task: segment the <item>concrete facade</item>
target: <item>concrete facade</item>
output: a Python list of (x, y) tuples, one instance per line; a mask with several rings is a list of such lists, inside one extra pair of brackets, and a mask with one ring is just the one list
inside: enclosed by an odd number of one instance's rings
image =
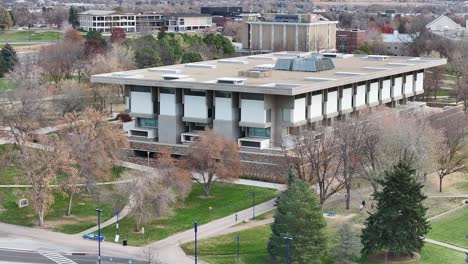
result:
[(258, 50), (281, 51), (317, 51), (326, 50), (330, 51), (336, 49), (336, 27), (337, 21), (329, 21), (321, 15), (309, 14), (265, 14), (263, 18), (255, 14), (243, 14), (242, 43), (243, 49)]
[[(126, 85), (126, 95), (129, 99), (129, 112), (135, 119), (133, 126), (127, 129), (134, 155), (143, 156), (148, 152), (155, 153), (162, 147), (171, 147), (175, 155), (184, 155), (187, 148), (206, 129), (211, 129), (238, 142), (245, 173), (269, 169), (281, 171), (280, 161), (283, 157), (281, 150), (289, 147), (290, 138), (299, 130), (310, 129), (333, 122), (359, 110), (380, 105), (394, 106), (411, 101), (424, 92), (423, 81), (425, 69), (446, 64), (445, 59), (380, 56), (359, 56), (325, 53), (320, 55), (308, 53), (281, 53), (276, 53), (212, 61), (97, 75), (92, 76), (91, 82)], [(335, 64), (333, 69), (316, 72), (311, 72), (306, 68), (300, 71), (275, 70), (270, 62), (283, 63), (282, 59), (287, 58), (293, 61), (298, 58), (319, 59), (326, 56)], [(255, 75), (244, 76), (248, 70), (257, 71), (269, 71), (269, 74)], [(235, 73), (242, 74), (244, 78), (237, 78)]]

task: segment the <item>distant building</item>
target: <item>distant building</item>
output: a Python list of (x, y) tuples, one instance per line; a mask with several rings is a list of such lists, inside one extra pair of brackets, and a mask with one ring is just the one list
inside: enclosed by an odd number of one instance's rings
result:
[(164, 20), (164, 25), (168, 31), (173, 32), (180, 32), (191, 31), (204, 30), (212, 28), (212, 19), (210, 15), (197, 14), (187, 13), (170, 13), (166, 14), (163, 14)]
[(426, 29), (437, 35), (438, 35), (449, 38), (456, 39), (464, 38), (466, 34), (465, 33), (467, 32), (467, 28), (465, 28), (458, 24), (448, 17), (443, 15), (442, 15), (426, 25)]
[(258, 14), (243, 14), (243, 22), (242, 37), (243, 49), (248, 49), (252, 51), (262, 50), (277, 51), (291, 50), (292, 51), (315, 51), (326, 50), (330, 51), (335, 50), (336, 44), (336, 27), (337, 21), (331, 21), (319, 14), (294, 14), (272, 13), (261, 16)]
[(336, 48), (338, 52), (343, 53), (352, 53), (356, 50), (358, 50), (361, 46), (365, 44), (367, 36), (367, 32), (364, 30), (352, 29), (354, 30), (337, 30), (336, 35)]
[(136, 32), (136, 23), (135, 14), (128, 14), (115, 11), (97, 10), (87, 10), (89, 11), (82, 12), (78, 14), (78, 20), (80, 25), (80, 29), (87, 31), (96, 31), (104, 33), (111, 33), (111, 28), (116, 27), (122, 28), (126, 32)]
[(112, 27), (117, 27), (122, 28), (127, 32), (142, 32), (156, 30), (160, 30), (163, 25), (168, 32), (180, 32), (204, 30), (208, 29), (212, 27), (212, 21), (211, 16), (207, 15), (180, 13), (173, 13), (163, 14), (152, 12), (146, 12), (138, 14), (128, 13), (122, 13), (114, 11), (98, 10), (89, 10), (78, 14), (80, 28), (86, 31), (98, 31), (104, 33), (110, 33)]
[(213, 16), (232, 17), (239, 16), (243, 11), (242, 7), (232, 7), (226, 6), (228, 7), (201, 7), (201, 14), (203, 14)]
[(403, 56), (407, 55), (407, 47), (409, 43), (413, 42), (413, 36), (412, 36), (408, 34), (401, 34), (396, 30), (395, 29), (393, 34), (382, 34), (383, 42), (387, 49), (387, 53), (388, 55), (397, 56)]

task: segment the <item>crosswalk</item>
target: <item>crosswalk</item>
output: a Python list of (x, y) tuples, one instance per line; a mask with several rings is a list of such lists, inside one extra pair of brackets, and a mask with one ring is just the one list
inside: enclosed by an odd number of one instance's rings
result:
[(56, 263), (61, 264), (77, 264), (77, 263), (69, 259), (58, 253), (48, 252), (41, 252), (40, 254), (45, 257)]

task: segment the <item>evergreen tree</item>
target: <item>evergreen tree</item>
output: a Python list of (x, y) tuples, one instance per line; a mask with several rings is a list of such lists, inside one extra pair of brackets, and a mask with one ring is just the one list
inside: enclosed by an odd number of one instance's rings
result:
[(321, 208), (318, 205), (315, 197), (310, 190), (308, 185), (302, 180), (297, 179), (292, 181), (287, 190), (280, 194), (277, 200), (277, 210), (274, 217), (274, 222), (271, 227), (272, 233), (268, 245), (268, 250), (271, 256), (282, 259), (286, 257), (286, 245), (283, 237), (293, 237), (290, 246), (290, 250), (291, 262), (314, 264), (322, 263), (326, 253), (326, 240), (324, 230), (326, 224), (324, 220)]
[(2, 31), (10, 29), (14, 24), (10, 13), (6, 8), (0, 7), (0, 30)]
[(77, 8), (76, 8), (72, 6), (69, 10), (69, 24), (71, 24), (73, 28), (77, 28), (79, 27), (78, 12)]
[(1, 60), (0, 71), (0, 76), (3, 77), (5, 73), (9, 72), (9, 71), (13, 70), (18, 61), (17, 55), (15, 50), (14, 49), (11, 45), (7, 43), (1, 50), (0, 53)]
[(365, 223), (365, 228), (362, 234), (361, 239), (363, 246), (362, 252), (366, 254), (385, 251), (391, 256), (413, 256), (413, 252), (420, 252), (424, 244), (422, 239), (430, 229), (426, 216), (427, 208), (423, 207), (423, 202), (426, 198), (422, 192), (423, 185), (415, 178), (415, 169), (402, 161), (390, 171), (386, 171), (384, 179), (380, 183), (383, 189), (374, 193), (373, 196), (377, 203), (377, 209), (375, 213), (371, 213)]
[(181, 59), (181, 63), (191, 63), (196, 62), (203, 61), (203, 60), (202, 56), (198, 53), (194, 52), (188, 52), (184, 54)]
[(354, 261), (360, 258), (361, 254), (360, 253), (362, 246), (360, 239), (360, 233), (348, 223), (343, 223), (345, 224), (341, 225), (337, 231), (338, 236), (336, 245), (334, 251), (334, 260), (343, 263), (349, 263)]

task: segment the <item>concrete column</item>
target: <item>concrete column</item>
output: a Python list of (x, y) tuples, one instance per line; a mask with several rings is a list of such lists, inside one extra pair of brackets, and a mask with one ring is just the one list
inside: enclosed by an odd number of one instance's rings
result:
[(275, 51), (274, 42), (274, 32), (275, 32), (274, 28), (274, 24), (271, 24), (271, 50), (274, 51)]
[(317, 41), (317, 25), (315, 25), (314, 30), (314, 47), (316, 52), (318, 52)]
[(327, 32), (328, 36), (327, 39), (327, 49), (330, 49), (330, 24), (328, 24), (327, 28)]
[(295, 32), (295, 51), (298, 51), (299, 39), (299, 31), (298, 26), (296, 23)]
[(308, 53), (310, 50), (310, 26), (308, 25), (307, 24), (306, 31), (307, 29), (306, 34), (306, 46), (305, 48)]
[(263, 47), (263, 24), (260, 24), (259, 32), (260, 30), (259, 39), (259, 49), (261, 49), (262, 51)]
[(283, 50), (286, 50), (286, 37), (287, 39), (286, 30), (286, 25), (283, 25)]

